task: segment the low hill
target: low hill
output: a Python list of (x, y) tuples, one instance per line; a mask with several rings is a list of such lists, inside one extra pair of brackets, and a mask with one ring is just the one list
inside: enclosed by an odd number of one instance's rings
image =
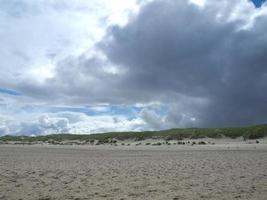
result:
[(153, 138), (157, 139), (174, 140), (190, 139), (205, 138), (205, 137), (212, 138), (219, 138), (224, 137), (235, 138), (242, 137), (245, 139), (255, 139), (262, 138), (267, 136), (267, 124), (263, 125), (260, 125), (248, 127), (232, 128), (194, 128), (180, 129), (180, 128), (158, 131), (131, 132), (112, 132), (108, 133), (84, 135), (66, 134), (57, 134), (42, 136), (31, 137), (29, 136), (11, 136), (9, 135), (0, 137), (0, 141), (3, 142), (15, 141), (24, 142), (42, 142), (55, 141), (59, 142), (66, 141), (72, 141), (76, 140), (89, 142), (90, 141), (97, 140), (105, 143), (112, 140), (127, 140), (132, 139), (138, 141)]

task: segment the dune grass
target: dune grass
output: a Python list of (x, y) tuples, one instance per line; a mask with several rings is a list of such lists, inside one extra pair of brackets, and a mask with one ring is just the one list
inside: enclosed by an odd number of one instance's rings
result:
[(224, 137), (235, 138), (242, 137), (245, 139), (255, 139), (262, 138), (267, 136), (267, 124), (263, 125), (260, 125), (248, 127), (232, 128), (201, 128), (173, 129), (157, 131), (131, 132), (114, 132), (98, 134), (86, 134), (82, 135), (72, 134), (55, 134), (43, 136), (29, 137), (31, 136), (12, 136), (8, 135), (0, 137), (0, 141), (5, 142), (11, 141), (30, 142), (35, 142), (39, 141), (44, 142), (55, 141), (59, 142), (66, 141), (86, 141), (86, 143), (92, 143), (96, 140), (102, 143), (112, 143), (116, 140), (127, 140), (132, 139), (136, 141), (139, 141), (152, 138), (156, 139), (175, 140), (191, 139), (206, 138), (220, 138)]

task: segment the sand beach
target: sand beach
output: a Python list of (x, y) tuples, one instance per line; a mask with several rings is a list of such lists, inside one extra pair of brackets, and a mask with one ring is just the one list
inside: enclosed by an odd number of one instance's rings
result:
[(90, 146), (18, 145), (0, 145), (0, 199), (15, 200), (32, 200), (37, 199), (41, 200), (66, 199), (80, 200), (91, 199), (126, 199), (170, 199), (174, 200), (181, 199), (238, 199), (265, 200), (267, 196), (267, 144), (262, 144), (223, 143), (215, 145), (180, 146), (176, 145), (150, 146), (143, 145), (133, 146), (112, 146), (108, 145)]

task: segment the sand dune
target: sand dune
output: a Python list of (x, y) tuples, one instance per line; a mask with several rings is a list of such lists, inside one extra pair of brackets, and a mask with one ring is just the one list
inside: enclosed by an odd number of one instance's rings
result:
[(127, 147), (98, 146), (90, 147), (81, 147), (27, 146), (13, 146), (1, 145), (0, 150), (0, 199), (14, 200), (19, 199), (27, 200), (36, 199), (42, 200), (63, 199), (122, 199), (197, 199), (248, 199), (263, 200), (267, 199), (267, 145), (235, 147), (228, 148), (216, 145), (210, 151), (208, 146), (184, 147), (174, 146), (170, 147), (166, 146), (156, 147), (149, 146)]

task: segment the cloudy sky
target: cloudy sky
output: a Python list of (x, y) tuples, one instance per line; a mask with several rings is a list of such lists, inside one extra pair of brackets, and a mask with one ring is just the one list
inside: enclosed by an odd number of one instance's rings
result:
[(0, 0), (0, 135), (10, 134), (17, 135), (35, 135), (55, 133), (97, 133), (111, 131), (133, 131), (165, 129), (175, 127), (215, 127), (238, 126), (267, 123), (267, 2), (256, 0), (222, 0), (218, 1), (210, 0)]

